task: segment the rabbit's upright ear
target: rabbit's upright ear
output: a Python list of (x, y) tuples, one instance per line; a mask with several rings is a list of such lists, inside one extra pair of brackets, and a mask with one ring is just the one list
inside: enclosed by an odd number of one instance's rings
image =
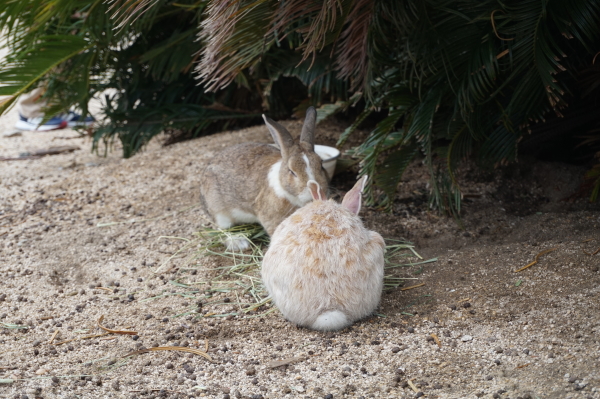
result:
[(308, 187), (311, 193), (313, 200), (317, 200), (324, 201), (326, 200), (326, 195), (324, 191), (317, 182), (313, 180), (309, 180), (307, 183), (307, 187)]
[(291, 135), (286, 128), (269, 118), (263, 114), (263, 118), (269, 131), (271, 134), (274, 141), (280, 148), (283, 157), (286, 158), (288, 153), (288, 150), (294, 145), (294, 141)]
[(346, 208), (355, 214), (359, 214), (361, 207), (362, 193), (368, 179), (368, 175), (364, 175), (354, 186), (351, 190), (347, 192), (342, 201), (342, 206)]
[(312, 151), (314, 151), (314, 137), (316, 126), (317, 113), (314, 107), (312, 106), (307, 109), (304, 124), (301, 133), (300, 138), (300, 142), (305, 144), (309, 146)]

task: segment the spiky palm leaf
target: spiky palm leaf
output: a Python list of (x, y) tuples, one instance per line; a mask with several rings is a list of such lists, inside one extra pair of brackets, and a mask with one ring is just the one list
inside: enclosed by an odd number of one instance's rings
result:
[[(103, 112), (109, 118), (95, 131), (95, 149), (99, 143), (110, 143), (117, 137), (122, 143), (124, 156), (128, 157), (138, 151), (154, 136), (164, 131), (177, 135), (191, 137), (212, 132), (228, 126), (239, 126), (258, 119), (256, 103), (260, 104), (260, 97), (246, 93), (244, 101), (250, 105), (245, 109), (239, 110), (240, 96), (235, 90), (219, 93), (205, 93), (204, 87), (198, 87), (192, 73), (195, 57), (203, 45), (196, 40), (206, 2), (188, 1), (126, 1), (108, 5), (102, 0), (27, 0), (20, 2), (1, 0), (0, 6), (7, 5), (0, 14), (0, 30), (6, 28), (11, 55), (0, 68), (0, 91), (11, 96), (0, 111), (7, 108), (19, 94), (41, 83), (47, 88), (47, 96), (51, 101), (46, 113), (50, 116), (75, 105), (87, 113), (87, 104), (92, 96), (108, 89), (112, 92)], [(119, 6), (130, 6), (130, 14), (119, 14)]]
[[(460, 204), (460, 190), (452, 172), (460, 160), (475, 155), (482, 161), (495, 164), (516, 160), (519, 142), (533, 122), (544, 120), (550, 114), (561, 115), (576, 93), (577, 72), (590, 67), (600, 39), (600, 2), (585, 0), (540, 0), (483, 1), (429, 0), (423, 2), (372, 0), (205, 0), (176, 2), (167, 0), (113, 0), (109, 7), (101, 0), (26, 0), (22, 2), (0, 0), (7, 11), (0, 13), (0, 28), (8, 29), (10, 46), (19, 52), (44, 35), (66, 34), (65, 27), (77, 23), (76, 31), (91, 47), (60, 66), (62, 72), (88, 83), (87, 95), (69, 97), (70, 101), (84, 98), (94, 91), (93, 77), (112, 76), (104, 86), (132, 92), (127, 96), (119, 96), (119, 111), (111, 114), (116, 124), (138, 118), (135, 104), (140, 100), (147, 115), (162, 115), (159, 126), (169, 119), (178, 120), (195, 108), (184, 106), (180, 115), (167, 102), (153, 101), (163, 93), (178, 93), (177, 82), (188, 78), (193, 60), (201, 60), (196, 70), (203, 87), (218, 93), (193, 96), (203, 110), (210, 101), (221, 102), (243, 87), (275, 115), (289, 114), (288, 77), (297, 78), (306, 88), (313, 103), (328, 102), (338, 105), (321, 108), (331, 114), (356, 95), (364, 100), (365, 109), (340, 138), (341, 144), (375, 109), (387, 115), (352, 153), (361, 158), (362, 173), (368, 173), (385, 194), (381, 198), (368, 197), (388, 205), (409, 159), (419, 152), (424, 156), (431, 175), (431, 203), (457, 214)], [(51, 92), (84, 91), (86, 85), (49, 78)], [(74, 66), (90, 65), (91, 74), (83, 77)], [(78, 10), (87, 17), (71, 22), (72, 10)], [(148, 93), (134, 92), (144, 82)], [(182, 20), (168, 24), (176, 14)], [(121, 80), (130, 75), (133, 84)], [(118, 66), (118, 75), (108, 72)]]

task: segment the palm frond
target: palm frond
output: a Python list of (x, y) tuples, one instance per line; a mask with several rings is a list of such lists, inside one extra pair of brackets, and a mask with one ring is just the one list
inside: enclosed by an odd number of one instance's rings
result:
[(385, 195), (383, 199), (380, 203), (382, 207), (389, 208), (395, 196), (398, 184), (404, 172), (418, 152), (418, 146), (414, 143), (409, 143), (407, 146), (401, 147), (391, 153), (384, 159), (379, 167), (379, 173), (376, 174), (374, 179), (377, 186), (382, 189)]
[(202, 31), (200, 38), (205, 44), (201, 56), (201, 60), (196, 69), (199, 78), (207, 86), (207, 90), (214, 91), (223, 88), (234, 80), (242, 71), (256, 63), (260, 57), (273, 43), (273, 38), (268, 37), (269, 19), (273, 12), (272, 2), (268, 0), (248, 1), (222, 1), (212, 1), (207, 8), (207, 17), (202, 23)]
[(337, 42), (336, 66), (339, 78), (350, 80), (351, 84), (351, 89), (355, 90), (363, 87), (366, 81), (369, 70), (369, 60), (368, 56), (369, 48), (369, 31), (373, 18), (375, 2), (368, 0), (360, 0), (353, 3), (346, 20), (346, 26), (340, 36), (338, 44)]
[(56, 68), (63, 63), (89, 48), (89, 44), (83, 37), (71, 35), (50, 35), (40, 37), (37, 42), (17, 55), (0, 64), (0, 95), (10, 96), (0, 104), (0, 114), (9, 108), (19, 95), (30, 90)]

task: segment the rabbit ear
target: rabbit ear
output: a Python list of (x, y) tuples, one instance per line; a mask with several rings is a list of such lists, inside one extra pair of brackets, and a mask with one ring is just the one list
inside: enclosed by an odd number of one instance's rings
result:
[(361, 207), (362, 192), (366, 183), (368, 179), (368, 175), (364, 175), (354, 186), (351, 190), (347, 192), (342, 201), (342, 206), (346, 208), (355, 214), (359, 214)]
[(326, 195), (323, 190), (317, 182), (313, 180), (309, 180), (307, 183), (307, 187), (308, 187), (311, 193), (313, 200), (318, 200), (325, 201), (326, 199)]
[(301, 133), (300, 138), (300, 142), (303, 142), (309, 145), (314, 152), (314, 135), (316, 127), (317, 112), (313, 106), (312, 106), (307, 109), (304, 124)]
[(263, 114), (263, 118), (270, 133), (271, 133), (272, 137), (275, 142), (279, 146), (283, 156), (286, 157), (288, 149), (295, 145), (292, 137), (285, 127), (274, 121)]

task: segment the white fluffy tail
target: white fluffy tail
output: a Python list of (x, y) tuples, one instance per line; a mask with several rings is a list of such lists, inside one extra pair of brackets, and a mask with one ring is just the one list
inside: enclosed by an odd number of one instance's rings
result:
[(338, 330), (343, 328), (351, 324), (346, 315), (342, 312), (338, 310), (330, 310), (332, 311), (327, 311), (318, 316), (316, 320), (312, 325), (312, 329), (324, 331)]

